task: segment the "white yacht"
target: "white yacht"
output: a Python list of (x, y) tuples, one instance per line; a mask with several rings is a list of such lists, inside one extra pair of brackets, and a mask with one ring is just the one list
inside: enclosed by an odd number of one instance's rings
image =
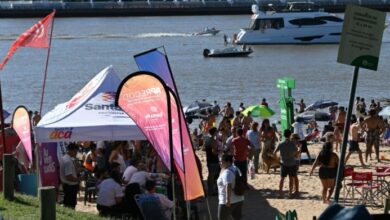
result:
[[(237, 44), (245, 44), (249, 45), (264, 44), (335, 44), (339, 43), (341, 35), (343, 23), (343, 20), (335, 15), (325, 12), (316, 5), (312, 3), (304, 2), (289, 2), (286, 8), (280, 11), (274, 10), (264, 12), (260, 11), (257, 5), (252, 5), (252, 20), (249, 28), (245, 28), (240, 31), (233, 41)], [(268, 6), (272, 9), (272, 4)]]

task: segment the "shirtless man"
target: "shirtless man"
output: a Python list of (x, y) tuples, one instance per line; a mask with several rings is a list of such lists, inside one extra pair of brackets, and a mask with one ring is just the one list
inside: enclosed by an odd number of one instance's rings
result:
[(351, 120), (351, 124), (349, 134), (350, 134), (349, 147), (349, 151), (346, 157), (345, 163), (346, 165), (349, 158), (353, 152), (357, 152), (359, 155), (359, 159), (362, 166), (364, 167), (366, 166), (363, 161), (362, 151), (360, 150), (358, 140), (359, 142), (359, 135), (360, 123), (364, 122), (363, 121), (363, 118), (359, 118), (359, 120), (358, 122), (354, 116)]
[(339, 110), (338, 115), (336, 120), (336, 124), (338, 127), (341, 134), (343, 133), (344, 126), (346, 117), (346, 113), (344, 107), (339, 107)]
[(234, 110), (231, 106), (231, 104), (232, 103), (228, 102), (227, 103), (221, 111), (220, 114), (221, 112), (223, 116), (228, 118), (231, 119), (234, 117)]
[(247, 114), (247, 116), (244, 116), (241, 121), (242, 127), (243, 125), (244, 133), (245, 135), (246, 133), (246, 131), (250, 129), (251, 123), (253, 122), (253, 118), (251, 117), (251, 113), (250, 110)]
[(367, 163), (368, 158), (369, 154), (371, 159), (372, 146), (374, 146), (376, 157), (379, 163), (380, 161), (379, 152), (380, 136), (385, 130), (385, 125), (384, 121), (379, 118), (376, 113), (376, 109), (371, 109), (369, 112), (369, 116), (362, 122), (361, 126), (366, 133), (366, 150), (365, 159)]
[(240, 111), (236, 111), (236, 115), (235, 118), (234, 118), (232, 123), (233, 127), (237, 127), (236, 128), (240, 126), (241, 126), (241, 113)]

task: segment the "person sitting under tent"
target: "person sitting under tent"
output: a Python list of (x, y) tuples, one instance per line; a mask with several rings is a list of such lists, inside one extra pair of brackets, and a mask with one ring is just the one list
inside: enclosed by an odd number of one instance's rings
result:
[(142, 189), (143, 188), (144, 188), (147, 180), (153, 180), (151, 179), (161, 178), (165, 179), (169, 178), (169, 176), (163, 173), (151, 173), (147, 172), (146, 165), (143, 163), (139, 163), (137, 166), (138, 171), (133, 174), (128, 184), (134, 183), (138, 183)]
[(173, 207), (174, 203), (170, 200), (165, 195), (160, 193), (156, 193), (156, 182), (152, 180), (147, 180), (145, 184), (145, 188), (146, 190), (145, 194), (154, 196), (158, 197), (162, 208), (164, 213), (165, 214), (167, 219), (171, 219), (171, 210)]
[(97, 208), (101, 216), (119, 216), (122, 211), (122, 205), (121, 205), (124, 194), (123, 190), (121, 186), (121, 174), (117, 170), (113, 170), (110, 174), (110, 178), (105, 179), (99, 184), (98, 189)]

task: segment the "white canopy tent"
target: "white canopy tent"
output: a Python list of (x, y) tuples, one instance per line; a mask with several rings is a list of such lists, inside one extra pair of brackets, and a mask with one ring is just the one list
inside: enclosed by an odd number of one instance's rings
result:
[(111, 66), (109, 66), (96, 75), (90, 82), (67, 102), (58, 105), (52, 110), (43, 116), (41, 120), (35, 128), (35, 134), (36, 142), (40, 143), (49, 142), (91, 141), (116, 140), (144, 140), (146, 139), (142, 132), (134, 122), (120, 108), (115, 106), (115, 96), (120, 80)]

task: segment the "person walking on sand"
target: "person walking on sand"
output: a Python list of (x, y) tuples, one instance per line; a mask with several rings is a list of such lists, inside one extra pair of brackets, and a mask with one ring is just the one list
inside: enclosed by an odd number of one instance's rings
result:
[(249, 160), (252, 160), (253, 157), (254, 161), (255, 173), (258, 173), (259, 165), (259, 160), (261, 149), (261, 142), (260, 133), (258, 130), (258, 126), (259, 126), (258, 122), (253, 122), (251, 126), (251, 130), (248, 131), (246, 135), (247, 135), (247, 139), (251, 142), (251, 144), (255, 147), (251, 148), (251, 152), (249, 158)]
[(238, 167), (242, 173), (242, 177), (246, 185), (247, 183), (247, 159), (249, 147), (253, 147), (249, 140), (244, 136), (244, 133), (242, 128), (238, 128), (237, 133), (237, 137), (236, 137), (232, 140), (232, 144), (234, 161), (234, 165)]
[(218, 177), (220, 171), (219, 167), (218, 148), (216, 137), (217, 133), (217, 128), (213, 127), (209, 130), (209, 134), (206, 138), (204, 144), (203, 149), (206, 153), (206, 159), (208, 171), (207, 185), (208, 187), (208, 195), (216, 195), (215, 188), (216, 190), (216, 181)]
[(359, 156), (359, 160), (363, 168), (364, 167), (366, 166), (363, 161), (362, 151), (360, 150), (358, 140), (359, 142), (359, 135), (360, 123), (362, 123), (362, 118), (359, 118), (359, 121), (356, 120), (356, 116), (351, 119), (351, 124), (349, 133), (350, 137), (349, 144), (349, 151), (347, 155), (345, 161), (345, 163), (346, 165), (349, 158), (353, 152), (357, 152)]
[(300, 192), (295, 192), (293, 193), (294, 186), (299, 184), (298, 182), (296, 164), (295, 158), (298, 153), (298, 149), (293, 141), (290, 140), (290, 138), (292, 133), (289, 129), (285, 129), (287, 130), (284, 130), (284, 134), (285, 140), (278, 145), (275, 150), (274, 152), (275, 156), (277, 152), (280, 151), (281, 172), (280, 173), (281, 177), (279, 185), (279, 193), (282, 198), (283, 194), (283, 191), (284, 181), (287, 176), (289, 176), (289, 198), (292, 198), (293, 196), (298, 194)]
[(385, 125), (384, 121), (377, 116), (376, 111), (375, 109), (371, 109), (369, 112), (369, 117), (368, 117), (361, 123), (361, 127), (363, 128), (366, 133), (366, 148), (365, 159), (367, 164), (368, 157), (369, 155), (371, 160), (372, 147), (374, 146), (374, 148), (376, 156), (377, 161), (380, 162), (379, 151), (380, 140), (380, 136), (385, 130)]
[(241, 219), (242, 215), (242, 209), (243, 205), (244, 197), (243, 195), (236, 195), (233, 189), (234, 189), (236, 183), (235, 180), (238, 179), (234, 176), (242, 172), (236, 167), (232, 165), (233, 163), (233, 157), (230, 155), (224, 154), (221, 159), (220, 165), (221, 171), (219, 177), (217, 181), (218, 189), (218, 220), (223, 220), (230, 219), (237, 220)]
[(337, 173), (337, 168), (339, 161), (337, 154), (333, 152), (333, 146), (331, 142), (326, 142), (323, 146), (323, 148), (317, 157), (314, 163), (310, 172), (310, 176), (312, 176), (315, 168), (320, 165), (319, 173), (319, 177), (321, 181), (323, 187), (322, 192), (322, 199), (323, 203), (328, 203), (330, 202), (330, 198), (333, 193), (335, 185), (335, 180)]

